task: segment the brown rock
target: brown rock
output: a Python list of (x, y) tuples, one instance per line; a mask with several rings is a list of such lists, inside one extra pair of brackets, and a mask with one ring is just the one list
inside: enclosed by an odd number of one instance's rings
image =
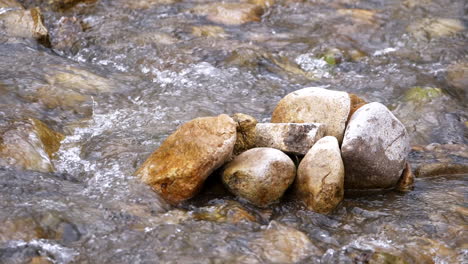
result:
[(326, 129), (325, 136), (335, 136), (341, 143), (350, 110), (350, 98), (348, 94), (343, 92), (329, 90), (318, 87), (311, 87), (295, 91), (285, 96), (277, 105), (273, 112), (271, 122), (274, 123), (320, 123), (325, 125)]
[(47, 257), (39, 256), (35, 256), (37, 257), (33, 257), (29, 263), (30, 264), (51, 264), (54, 262), (50, 261)]
[(255, 147), (255, 137), (257, 121), (254, 117), (240, 113), (232, 115), (233, 120), (237, 123), (237, 136), (236, 143), (234, 147), (234, 154), (237, 155), (247, 150)]
[(231, 157), (236, 139), (236, 123), (228, 116), (223, 114), (216, 117), (205, 117), (195, 119), (184, 124), (165, 140), (161, 145), (140, 167), (135, 174), (148, 184), (168, 202), (175, 204), (191, 198), (199, 191), (206, 178), (216, 169)]
[(262, 207), (266, 206), (273, 202), (277, 201), (284, 193), (294, 179), (296, 172), (295, 166), (292, 160), (285, 154), (277, 149), (269, 148), (255, 148), (247, 151), (238, 156), (232, 161), (225, 166), (222, 176), (223, 182), (231, 192), (245, 199), (255, 205)]
[(256, 217), (253, 215), (239, 203), (234, 201), (228, 201), (222, 204), (211, 206), (203, 207), (198, 209), (192, 214), (194, 219), (201, 220), (211, 221), (225, 223), (237, 223), (243, 221), (256, 222)]
[(207, 15), (208, 20), (217, 23), (228, 25), (238, 25), (250, 22), (257, 22), (261, 20), (260, 18), (264, 11), (263, 8), (257, 5), (246, 3), (216, 3), (214, 4), (202, 5), (195, 8), (194, 10), (196, 14), (203, 15)]
[(300, 155), (305, 155), (315, 143), (318, 140), (323, 137), (326, 128), (323, 124), (311, 123), (261, 123), (256, 125), (255, 135), (255, 147), (268, 147), (278, 149), (284, 152)]
[(468, 164), (464, 163), (458, 163), (438, 162), (433, 163), (429, 163), (421, 164), (415, 171), (415, 176), (418, 178), (430, 177), (442, 175), (466, 174), (468, 174)]
[(404, 192), (412, 190), (414, 187), (414, 175), (412, 172), (409, 162), (406, 162), (405, 168), (396, 186), (396, 190)]
[(11, 165), (15, 167), (30, 170), (34, 170), (44, 172), (50, 172), (55, 170), (51, 161), (55, 152), (59, 149), (61, 140), (65, 137), (61, 134), (52, 130), (39, 120), (31, 118), (26, 120), (18, 120), (11, 122), (8, 127), (3, 128), (0, 132), (0, 165)]
[(350, 110), (347, 121), (349, 121), (351, 117), (354, 113), (356, 111), (361, 107), (367, 103), (366, 101), (354, 94), (349, 94), (350, 99), (351, 103)]
[(307, 153), (301, 162), (299, 166), (296, 180), (294, 184), (294, 188), (300, 200), (302, 200), (310, 210), (320, 213), (331, 213), (339, 203), (343, 200), (344, 192), (344, 167), (338, 143), (335, 137), (328, 136), (319, 140)]

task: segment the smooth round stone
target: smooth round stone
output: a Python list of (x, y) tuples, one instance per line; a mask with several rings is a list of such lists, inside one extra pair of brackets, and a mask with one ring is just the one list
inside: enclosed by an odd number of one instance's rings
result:
[(382, 104), (375, 102), (364, 105), (355, 112), (350, 120), (345, 133), (341, 150), (345, 168), (345, 189), (355, 189), (360, 190), (393, 188), (397, 183), (404, 169), (407, 156), (410, 150), (409, 137), (404, 125)]
[(255, 205), (262, 207), (266, 206), (278, 200), (294, 180), (296, 169), (292, 160), (285, 154), (277, 149), (269, 148), (253, 148), (241, 154), (225, 166), (222, 176), (223, 182), (232, 193), (246, 200)]

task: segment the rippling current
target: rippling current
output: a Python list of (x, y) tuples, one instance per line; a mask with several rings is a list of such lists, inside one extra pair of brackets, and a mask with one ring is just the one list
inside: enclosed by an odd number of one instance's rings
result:
[[(180, 124), (197, 117), (241, 113), (252, 115), (262, 122), (268, 122), (276, 103), (288, 93), (304, 87), (317, 86), (357, 94), (368, 101), (376, 101), (387, 105), (409, 130), (413, 146), (438, 145), (463, 145), (468, 143), (467, 86), (451, 71), (468, 68), (468, 6), (466, 1), (422, 0), (251, 1), (259, 4), (267, 3), (258, 19), (234, 26), (219, 22), (199, 10), (218, 5), (220, 1), (190, 0), (174, 1), (142, 0), (134, 1), (114, 0), (74, 6), (65, 10), (53, 8), (45, 1), (20, 1), (26, 8), (41, 7), (51, 44), (42, 45), (33, 39), (14, 38), (0, 31), (0, 126), (6, 120), (28, 117), (37, 118), (65, 136), (52, 162), (55, 172), (36, 172), (5, 166), (0, 168), (0, 263), (417, 263), (468, 263), (467, 200), (468, 175), (460, 174), (416, 179), (414, 191), (406, 193), (391, 192), (367, 197), (347, 197), (331, 215), (323, 215), (308, 211), (287, 196), (279, 203), (264, 210), (240, 203), (223, 189), (215, 172), (200, 195), (177, 208), (170, 206), (131, 174)], [(231, 221), (217, 209), (242, 206), (256, 221)], [(410, 155), (410, 162), (433, 162), (432, 158)], [(467, 152), (458, 155), (468, 160)], [(66, 31), (67, 25), (76, 30)]]

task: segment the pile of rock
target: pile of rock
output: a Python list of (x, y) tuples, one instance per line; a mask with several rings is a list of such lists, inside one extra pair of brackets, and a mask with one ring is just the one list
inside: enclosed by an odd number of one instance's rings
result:
[[(303, 202), (309, 209), (321, 213), (329, 213), (340, 203), (344, 195), (344, 191), (359, 192), (379, 191), (393, 188), (404, 190), (410, 188), (413, 178), (406, 158), (410, 150), (408, 134), (402, 123), (381, 103), (367, 103), (355, 95), (316, 87), (312, 87), (290, 93), (279, 102), (273, 113), (271, 123), (259, 123), (251, 116), (240, 114), (198, 118), (186, 123), (164, 141), (160, 146), (135, 173), (171, 204), (177, 204), (194, 196), (200, 189), (206, 178), (215, 170), (222, 166), (222, 181), (231, 192), (240, 198), (260, 207), (264, 207), (279, 200), (290, 186), (298, 200)], [(291, 157), (300, 162), (297, 168)]]

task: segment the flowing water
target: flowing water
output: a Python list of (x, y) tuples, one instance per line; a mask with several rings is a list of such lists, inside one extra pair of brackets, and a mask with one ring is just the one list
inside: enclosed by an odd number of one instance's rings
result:
[[(166, 1), (105, 1), (59, 10), (50, 7), (46, 1), (25, 1), (21, 3), (29, 8), (39, 5), (50, 33), (52, 46), (39, 44), (36, 40), (14, 38), (0, 32), (0, 125), (15, 118), (34, 117), (66, 136), (52, 162), (55, 172), (50, 173), (19, 170), (9, 166), (0, 167), (0, 263), (32, 263), (38, 260), (56, 263), (455, 263), (468, 263), (467, 200), (467, 174), (416, 179), (414, 191), (407, 193), (392, 192), (368, 197), (346, 198), (333, 214), (327, 216), (310, 212), (287, 197), (280, 203), (263, 210), (243, 204), (256, 221), (225, 221), (214, 211), (236, 199), (221, 188), (215, 174), (199, 196), (177, 208), (170, 207), (148, 187), (132, 175), (136, 169), (178, 125), (197, 117), (241, 112), (267, 122), (276, 103), (289, 92), (308, 86), (319, 86), (356, 94), (367, 100), (385, 103), (407, 127), (412, 137), (412, 145), (443, 144), (466, 145), (468, 120), (466, 81), (460, 87), (449, 73), (452, 68), (465, 67), (468, 60), (467, 3), (462, 0), (398, 0), (278, 1), (266, 7), (260, 21), (236, 25), (217, 24), (197, 11), (203, 4), (218, 5), (220, 1), (198, 0)], [(306, 247), (299, 242), (297, 229), (312, 241)], [(432, 159), (412, 154), (409, 161), (419, 162)], [(278, 245), (276, 235), (293, 239)], [(63, 24), (79, 30), (62, 32)], [(459, 154), (465, 163), (468, 158), (467, 152)], [(199, 217), (201, 211), (215, 216)]]

